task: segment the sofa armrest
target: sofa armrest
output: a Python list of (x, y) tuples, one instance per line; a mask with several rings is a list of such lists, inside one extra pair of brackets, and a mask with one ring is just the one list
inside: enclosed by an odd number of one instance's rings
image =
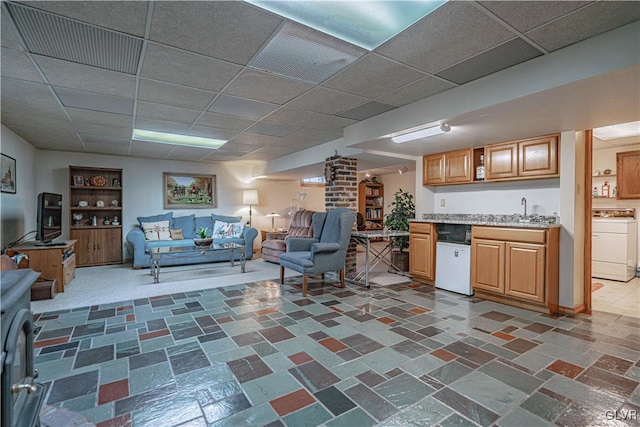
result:
[(308, 238), (288, 237), (286, 240), (287, 252), (310, 251), (313, 244), (318, 242), (318, 240), (314, 238)]
[(126, 237), (127, 242), (129, 242), (133, 248), (133, 254), (134, 267), (138, 267), (140, 266), (145, 255), (145, 251), (146, 241), (144, 233), (141, 228), (136, 226), (135, 228), (131, 229), (128, 233)]
[(245, 250), (247, 259), (251, 259), (253, 255), (253, 251), (254, 241), (258, 234), (258, 230), (250, 226), (245, 226), (243, 230), (242, 235), (245, 241)]

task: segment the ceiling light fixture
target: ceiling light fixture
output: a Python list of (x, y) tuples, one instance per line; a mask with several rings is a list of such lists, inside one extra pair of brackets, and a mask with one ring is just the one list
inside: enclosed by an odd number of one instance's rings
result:
[(400, 175), (401, 175), (408, 171), (408, 167), (406, 166), (401, 166), (403, 167), (398, 170), (398, 171)]
[(134, 129), (132, 137), (133, 140), (150, 142), (193, 147), (200, 148), (217, 149), (226, 143), (227, 141), (223, 140), (199, 137), (176, 134), (138, 129)]
[(287, 1), (246, 0), (254, 5), (368, 50), (373, 50), (444, 4), (447, 0), (415, 1)]
[(410, 130), (407, 132), (400, 134), (394, 134), (391, 138), (394, 143), (402, 143), (418, 139), (425, 138), (450, 132), (451, 128), (448, 124), (444, 123), (443, 124), (415, 130)]
[(625, 123), (598, 128), (593, 129), (593, 135), (597, 138), (601, 140), (607, 140), (624, 138), (629, 137), (636, 136), (640, 135), (640, 121), (636, 121), (634, 122)]

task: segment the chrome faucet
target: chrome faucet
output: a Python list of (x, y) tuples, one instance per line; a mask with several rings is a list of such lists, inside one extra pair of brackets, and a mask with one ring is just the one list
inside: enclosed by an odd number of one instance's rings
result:
[(521, 205), (524, 205), (524, 216), (527, 216), (527, 201), (525, 197), (524, 196), (521, 200)]

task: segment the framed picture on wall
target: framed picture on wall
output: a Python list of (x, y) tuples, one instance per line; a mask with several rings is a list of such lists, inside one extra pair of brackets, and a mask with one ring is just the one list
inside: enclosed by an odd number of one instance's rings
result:
[(16, 194), (16, 161), (15, 159), (4, 154), (1, 154), (0, 167), (0, 188), (1, 192)]
[(84, 179), (83, 177), (78, 175), (74, 175), (73, 178), (73, 185), (76, 186), (84, 186)]
[(182, 173), (171, 173), (163, 172), (163, 205), (164, 209), (183, 209), (206, 208), (217, 208), (216, 179), (215, 175), (188, 174)]

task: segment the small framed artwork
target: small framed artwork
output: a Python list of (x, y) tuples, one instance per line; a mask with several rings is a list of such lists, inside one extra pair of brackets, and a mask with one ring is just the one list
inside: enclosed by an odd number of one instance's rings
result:
[(4, 154), (2, 154), (0, 164), (0, 188), (1, 192), (16, 194), (16, 161), (15, 159)]
[(73, 178), (73, 185), (76, 186), (84, 186), (84, 181), (83, 177), (78, 175), (74, 175)]
[(119, 179), (114, 178), (114, 179), (111, 180), (111, 187), (120, 187), (120, 183)]
[(165, 209), (183, 209), (206, 208), (217, 208), (216, 193), (216, 175), (206, 175), (178, 173), (171, 173), (163, 172), (163, 204)]

